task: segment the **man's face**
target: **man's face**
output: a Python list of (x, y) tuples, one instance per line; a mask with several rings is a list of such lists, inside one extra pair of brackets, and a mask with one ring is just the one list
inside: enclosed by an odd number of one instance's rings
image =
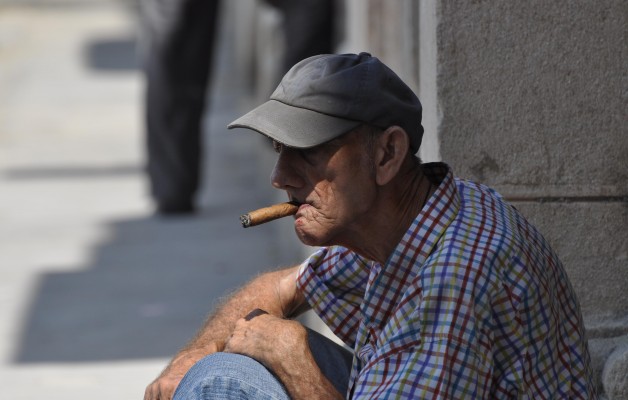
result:
[(338, 244), (347, 245), (355, 235), (355, 230), (364, 219), (375, 198), (377, 188), (373, 175), (373, 169), (364, 139), (364, 133), (356, 130), (330, 142), (308, 149), (299, 149), (289, 148), (275, 142), (275, 149), (280, 153), (271, 178), (273, 186), (287, 191), (290, 200), (302, 203), (295, 217), (295, 230), (300, 240), (305, 244), (315, 246)]

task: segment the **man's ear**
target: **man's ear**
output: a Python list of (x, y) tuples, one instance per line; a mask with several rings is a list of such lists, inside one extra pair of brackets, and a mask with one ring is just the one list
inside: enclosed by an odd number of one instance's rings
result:
[(409, 139), (407, 133), (400, 126), (391, 126), (379, 135), (375, 151), (375, 160), (376, 180), (377, 184), (383, 186), (390, 182), (398, 173), (406, 157), (409, 150)]

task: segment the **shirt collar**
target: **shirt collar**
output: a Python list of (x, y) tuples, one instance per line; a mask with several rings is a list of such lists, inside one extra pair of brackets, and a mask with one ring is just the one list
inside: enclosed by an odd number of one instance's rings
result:
[[(407, 286), (412, 281), (411, 276), (417, 272), (417, 265), (423, 265), (445, 231), (458, 213), (461, 201), (451, 169), (445, 163), (432, 163), (423, 165), (425, 176), (438, 186), (435, 192), (428, 200), (410, 226), (384, 266), (375, 263), (370, 274), (363, 305), (363, 315), (368, 325), (376, 325), (380, 327), (388, 319), (394, 308), (399, 302)], [(382, 293), (386, 297), (385, 301), (381, 301)]]

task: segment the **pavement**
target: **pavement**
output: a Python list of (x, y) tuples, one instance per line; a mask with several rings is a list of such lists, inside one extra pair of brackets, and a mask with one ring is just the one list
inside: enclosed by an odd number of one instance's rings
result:
[(291, 221), (282, 221), (244, 230), (237, 219), (242, 213), (277, 200), (278, 196), (268, 183), (273, 154), (260, 138), (243, 131), (227, 132), (225, 125), (245, 110), (247, 88), (237, 86), (242, 80), (233, 75), (229, 28), (223, 28), (207, 120), (206, 161), (200, 213), (193, 217), (162, 218), (154, 216), (146, 182), (141, 115), (142, 78), (135, 59), (137, 18), (131, 2), (119, 0), (0, 0), (0, 386), (3, 399), (141, 399), (146, 385), (160, 372), (171, 355), (194, 334), (212, 307), (233, 288), (263, 270), (300, 260), (302, 250), (289, 234)]

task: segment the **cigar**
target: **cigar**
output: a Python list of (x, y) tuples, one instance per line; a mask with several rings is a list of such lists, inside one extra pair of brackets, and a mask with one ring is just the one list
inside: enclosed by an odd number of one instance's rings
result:
[(240, 220), (244, 228), (255, 226), (281, 218), (296, 214), (300, 204), (296, 202), (286, 202), (284, 203), (276, 204), (271, 206), (255, 210), (241, 216), (240, 215)]

